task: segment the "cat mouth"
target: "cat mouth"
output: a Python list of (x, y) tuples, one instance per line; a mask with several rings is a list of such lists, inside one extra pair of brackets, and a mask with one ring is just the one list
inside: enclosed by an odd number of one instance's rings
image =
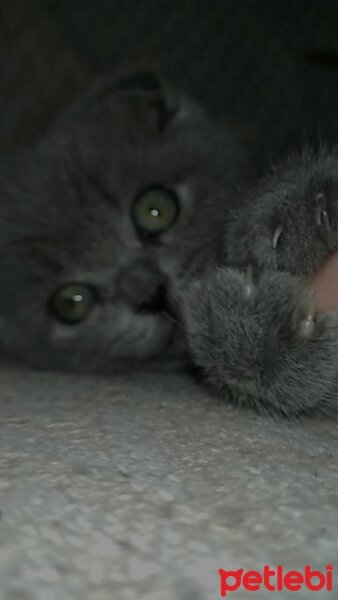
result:
[(167, 289), (165, 285), (161, 285), (149, 299), (138, 307), (136, 314), (143, 318), (149, 317), (151, 320), (156, 319), (160, 342), (157, 350), (154, 354), (154, 357), (158, 356), (165, 357), (176, 357), (182, 355), (182, 343), (177, 324), (178, 322), (178, 317), (170, 301)]
[(137, 313), (144, 315), (148, 314), (159, 315), (164, 317), (167, 321), (171, 321), (174, 327), (177, 322), (178, 316), (174, 309), (173, 304), (169, 301), (169, 297), (167, 289), (165, 285), (161, 285), (149, 299), (141, 304), (138, 308)]
[(160, 285), (157, 289), (152, 296), (142, 303), (138, 308), (137, 312), (144, 314), (149, 314), (168, 313), (168, 301), (166, 289), (164, 285)]

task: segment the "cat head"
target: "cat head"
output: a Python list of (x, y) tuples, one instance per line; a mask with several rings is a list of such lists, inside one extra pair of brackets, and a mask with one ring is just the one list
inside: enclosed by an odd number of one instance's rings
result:
[(171, 344), (174, 331), (172, 316), (168, 314), (168, 298), (171, 286), (195, 265), (205, 261), (214, 252), (223, 231), (227, 204), (245, 173), (245, 160), (241, 146), (227, 129), (209, 119), (200, 108), (183, 95), (166, 86), (153, 73), (139, 72), (120, 78), (106, 77), (98, 82), (71, 108), (59, 117), (48, 134), (31, 148), (27, 148), (1, 168), (0, 249), (0, 338), (3, 348), (40, 367), (80, 370), (113, 369), (117, 361), (146, 359), (162, 352)]

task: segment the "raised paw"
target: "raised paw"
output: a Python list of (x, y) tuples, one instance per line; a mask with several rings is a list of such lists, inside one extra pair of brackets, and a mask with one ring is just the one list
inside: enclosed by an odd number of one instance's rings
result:
[(275, 169), (272, 174), (265, 178), (248, 197), (246, 203), (237, 213), (229, 229), (227, 237), (227, 246), (228, 260), (230, 264), (254, 263), (261, 268), (283, 270), (299, 275), (309, 275), (316, 271), (329, 255), (338, 249), (338, 155), (323, 150), (315, 156), (308, 151), (299, 156), (291, 156), (287, 162)]
[(229, 268), (222, 268), (201, 279), (192, 282), (181, 295), (182, 317), (189, 350), (194, 361), (202, 370), (209, 383), (219, 391), (228, 390), (235, 401), (250, 404), (265, 410), (270, 409), (289, 415), (296, 415), (314, 408), (324, 409), (338, 407), (333, 388), (338, 368), (338, 314), (315, 314), (314, 300), (299, 278), (290, 274), (268, 271), (256, 278), (251, 269), (245, 271)]

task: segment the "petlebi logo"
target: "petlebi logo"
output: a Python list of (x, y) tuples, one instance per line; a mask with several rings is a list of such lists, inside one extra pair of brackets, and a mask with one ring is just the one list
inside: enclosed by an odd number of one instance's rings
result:
[(231, 570), (219, 569), (218, 572), (220, 579), (220, 597), (226, 597), (232, 592), (243, 589), (254, 592), (259, 590), (276, 591), (286, 591), (296, 592), (302, 590), (308, 590), (312, 592), (318, 592), (324, 590), (333, 591), (333, 578), (334, 564), (327, 564), (323, 571), (313, 569), (310, 565), (306, 565), (303, 570), (287, 570), (281, 565), (276, 566), (275, 569), (266, 564), (261, 571), (257, 570), (245, 570), (241, 568), (237, 570)]

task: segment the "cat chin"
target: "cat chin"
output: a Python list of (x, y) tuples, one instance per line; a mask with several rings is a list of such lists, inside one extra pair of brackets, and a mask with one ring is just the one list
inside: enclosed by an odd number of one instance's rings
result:
[(59, 323), (54, 323), (47, 336), (41, 335), (33, 340), (30, 335), (25, 338), (16, 327), (11, 328), (7, 327), (2, 329), (2, 353), (18, 362), (40, 370), (61, 371), (85, 373), (111, 373), (121, 368), (136, 367), (159, 357), (168, 355), (170, 358), (175, 353), (173, 340), (175, 331), (173, 319), (164, 314), (136, 313), (128, 310), (128, 318), (126, 318), (126, 311), (122, 311), (124, 318), (116, 320), (120, 327), (110, 338), (107, 330), (103, 343), (96, 345), (97, 336), (88, 331), (81, 331), (75, 326), (69, 326)]
[(163, 353), (171, 345), (174, 334), (173, 322), (171, 318), (165, 315), (159, 314), (134, 314), (130, 322), (131, 329), (128, 332), (130, 339), (128, 339), (128, 346), (124, 352), (122, 348), (118, 351), (117, 355), (127, 359), (130, 357), (136, 359), (147, 359), (155, 357)]

